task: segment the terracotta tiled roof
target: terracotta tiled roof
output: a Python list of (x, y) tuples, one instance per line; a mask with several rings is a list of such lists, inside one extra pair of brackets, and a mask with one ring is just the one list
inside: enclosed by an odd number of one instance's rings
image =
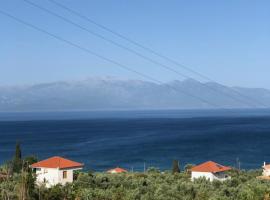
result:
[(48, 168), (61, 168), (59, 169), (68, 168), (79, 168), (83, 167), (83, 164), (81, 163), (75, 162), (61, 157), (55, 156), (39, 162), (35, 163), (30, 166), (33, 168), (37, 168), (41, 167)]
[(203, 163), (192, 168), (191, 167), (191, 171), (198, 172), (210, 172), (215, 173), (225, 171), (227, 171), (231, 169), (230, 167), (224, 166), (221, 165), (212, 161), (208, 161), (208, 162)]
[(111, 169), (106, 172), (111, 173), (121, 173), (126, 172), (128, 171), (122, 168), (116, 167), (118, 168)]

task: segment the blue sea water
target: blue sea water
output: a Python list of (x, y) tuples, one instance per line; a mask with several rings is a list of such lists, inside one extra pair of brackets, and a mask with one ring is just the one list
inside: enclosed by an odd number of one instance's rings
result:
[(236, 159), (240, 159), (241, 167), (247, 169), (260, 168), (263, 161), (270, 162), (270, 110), (225, 110), (206, 110), (202, 111), (194, 110), (181, 111), (177, 110), (164, 111), (107, 111), (85, 112), (66, 112), (0, 113), (0, 163), (12, 158), (16, 141), (21, 141), (23, 155), (36, 155), (40, 160), (55, 155), (63, 156), (84, 163), (87, 169), (102, 171), (117, 166), (142, 171), (145, 163), (146, 167), (152, 166), (162, 169), (170, 169), (174, 158), (179, 160), (182, 167), (188, 163), (197, 164), (208, 160), (212, 160), (225, 165), (236, 166)]

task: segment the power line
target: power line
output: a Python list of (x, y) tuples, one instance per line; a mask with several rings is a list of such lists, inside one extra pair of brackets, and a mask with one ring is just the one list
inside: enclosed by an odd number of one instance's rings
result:
[[(119, 37), (120, 38), (125, 40), (136, 46), (137, 46), (157, 56), (162, 58), (167, 61), (192, 73), (208, 81), (218, 83), (218, 82), (205, 75), (186, 66), (173, 59), (158, 52), (150, 48), (145, 46), (140, 43), (133, 40), (103, 25), (84, 15), (83, 15), (76, 11), (54, 0), (47, 0), (57, 6), (62, 8), (79, 17), (95, 25), (100, 28), (109, 32)], [(203, 85), (207, 88), (223, 94), (237, 101), (245, 104), (250, 106), (255, 106), (253, 105), (249, 104), (256, 102), (255, 107), (257, 107), (256, 105), (258, 104), (264, 107), (268, 107), (268, 106), (261, 102), (260, 102), (256, 99), (247, 96), (243, 94), (237, 90), (231, 87), (230, 89), (237, 95), (242, 97), (243, 99), (247, 101), (245, 102), (244, 101), (234, 97), (222, 91), (220, 91), (207, 85)], [(160, 63), (158, 63), (152, 59), (150, 59), (156, 63), (157, 64), (166, 68), (173, 72), (186, 78), (192, 78), (189, 76), (185, 75), (174, 69)], [(134, 54), (135, 52), (136, 51), (130, 49)], [(150, 61), (146, 56), (142, 56), (145, 58)], [(248, 99), (250, 101), (248, 102), (247, 102)], [(23, 0), (26, 1), (28, 0)]]
[(28, 0), (22, 0), (25, 2), (42, 10), (68, 23), (93, 35), (116, 46), (121, 48), (138, 56), (154, 64), (158, 65), (171, 71), (185, 78), (192, 78), (190, 77), (185, 75), (165, 65), (150, 58), (136, 51), (114, 41), (105, 37), (102, 35), (93, 31), (78, 24), (48, 9), (34, 3)]
[[(163, 82), (156, 79), (150, 76), (135, 70), (129, 67), (114, 60), (101, 55), (85, 47), (83, 47), (75, 43), (70, 41), (50, 32), (46, 31), (46, 30), (27, 22), (12, 15), (4, 11), (0, 10), (0, 14), (1, 14), (22, 24), (33, 29), (42, 33), (50, 36), (73, 47), (81, 50), (87, 53), (95, 56), (101, 59), (118, 66), (126, 70), (136, 74), (144, 78), (152, 81), (153, 82), (160, 84), (164, 84)], [(165, 84), (165, 86), (177, 92), (180, 92), (185, 95), (207, 104), (214, 107), (223, 109), (223, 108), (214, 103), (202, 98), (187, 92), (179, 89), (167, 84)]]
[[(105, 37), (104, 36), (93, 31), (78, 24), (73, 21), (66, 18), (50, 10), (32, 2), (33, 1), (26, 0), (22, 0), (25, 2), (35, 7), (60, 19), (86, 32), (99, 38), (116, 46), (121, 48), (138, 56), (152, 63), (160, 66), (166, 69), (175, 73), (180, 76), (184, 77), (185, 78), (192, 78), (192, 77), (185, 75), (174, 69), (170, 67), (152, 59), (136, 51)], [(203, 84), (201, 85), (215, 92), (221, 93), (226, 96), (234, 100), (252, 107), (255, 106), (247, 102), (245, 102), (239, 99), (218, 90), (210, 86)]]

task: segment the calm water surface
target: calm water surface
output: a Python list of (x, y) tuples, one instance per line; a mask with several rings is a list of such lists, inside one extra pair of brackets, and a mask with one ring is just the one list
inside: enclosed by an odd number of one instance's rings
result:
[(42, 159), (55, 155), (59, 155), (85, 163), (87, 169), (92, 169), (98, 171), (105, 170), (112, 167), (119, 166), (129, 169), (142, 170), (144, 164), (162, 169), (171, 169), (172, 159), (178, 159), (183, 167), (187, 162), (196, 164), (208, 160), (213, 160), (228, 165), (234, 166), (238, 157), (242, 167), (248, 169), (261, 167), (264, 160), (270, 162), (270, 110), (256, 110), (250, 111), (236, 110), (230, 112), (220, 111), (143, 111), (103, 112), (80, 112), (36, 113), (0, 113), (0, 164), (13, 156), (16, 140), (21, 140), (23, 155), (35, 155)]

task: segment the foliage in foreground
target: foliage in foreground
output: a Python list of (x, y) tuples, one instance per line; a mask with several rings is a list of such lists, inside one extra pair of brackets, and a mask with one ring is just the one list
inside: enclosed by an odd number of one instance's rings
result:
[[(151, 171), (144, 173), (110, 174), (102, 173), (87, 173), (83, 172), (79, 173), (77, 179), (72, 184), (68, 184), (64, 186), (58, 185), (48, 189), (43, 186), (37, 186), (33, 185), (32, 175), (28, 172), (15, 174), (7, 180), (0, 181), (0, 199), (7, 200), (35, 199), (50, 200), (102, 200), (270, 200), (269, 196), (270, 192), (270, 182), (256, 179), (257, 176), (260, 175), (261, 171), (231, 171), (232, 179), (224, 182), (220, 182), (216, 181), (211, 183), (204, 179), (199, 179), (194, 182), (190, 182), (190, 176), (187, 172), (177, 173), (166, 172), (162, 173), (158, 171), (151, 170)], [(27, 191), (28, 193), (24, 195), (21, 193)]]
[(118, 174), (96, 173), (90, 173), (82, 172), (76, 175), (76, 179), (72, 184), (68, 184), (64, 186), (58, 185), (51, 188), (47, 188), (43, 185), (39, 186), (35, 185), (35, 176), (29, 166), (38, 160), (33, 156), (22, 158), (19, 142), (17, 143), (14, 158), (1, 167), (0, 165), (0, 200), (270, 200), (270, 181), (260, 180), (255, 178), (261, 174), (261, 170), (242, 171), (236, 170), (230, 171), (231, 179), (224, 182), (215, 181), (211, 183), (205, 179), (201, 179), (191, 182), (189, 171), (191, 165), (186, 165), (184, 172), (179, 173), (180, 171), (178, 160), (173, 162), (172, 172), (161, 172), (154, 168), (149, 168), (146, 173), (132, 173)]

